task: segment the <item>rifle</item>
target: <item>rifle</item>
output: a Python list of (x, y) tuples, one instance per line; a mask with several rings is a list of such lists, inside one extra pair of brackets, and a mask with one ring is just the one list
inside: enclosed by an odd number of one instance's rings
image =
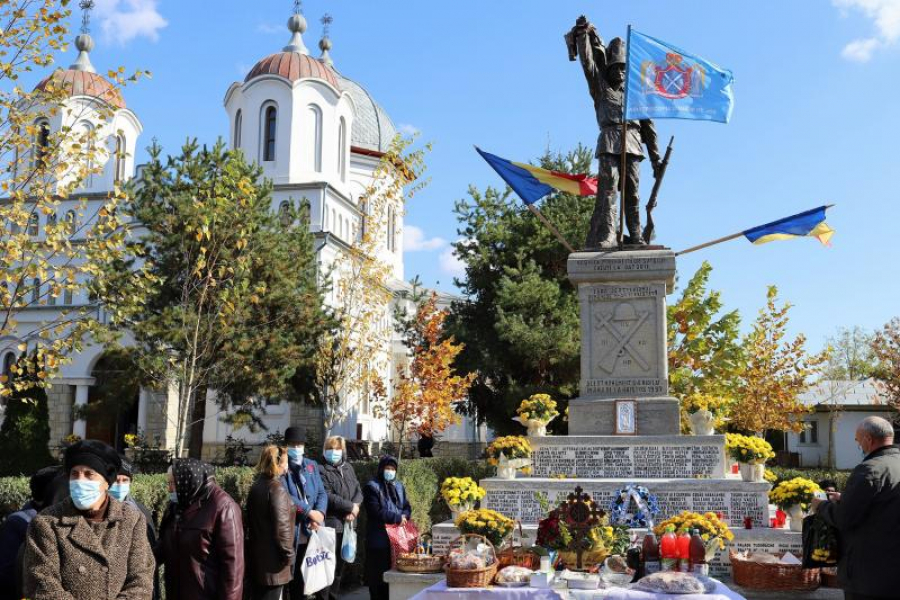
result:
[(643, 237), (645, 242), (649, 244), (655, 228), (652, 213), (657, 205), (657, 199), (660, 188), (668, 166), (673, 148), (674, 136), (672, 136), (668, 145), (653, 187), (650, 198), (646, 207), (647, 224), (643, 231)]

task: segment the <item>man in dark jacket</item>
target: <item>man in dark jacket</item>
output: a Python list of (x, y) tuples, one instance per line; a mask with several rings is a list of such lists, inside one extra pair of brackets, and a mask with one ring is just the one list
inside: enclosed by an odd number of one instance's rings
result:
[(296, 557), (293, 578), (289, 588), (291, 600), (300, 600), (305, 597), (303, 593), (304, 584), (301, 569), (297, 567), (302, 561), (305, 555), (309, 541), (309, 532), (323, 525), (328, 505), (328, 497), (319, 475), (317, 462), (304, 458), (306, 439), (305, 431), (298, 427), (288, 427), (285, 432), (285, 445), (288, 456), (288, 472), (282, 478), (282, 483), (290, 496), (296, 509), (296, 522), (295, 531)]
[(411, 518), (411, 508), (403, 485), (396, 479), (398, 462), (394, 457), (386, 456), (380, 460), (376, 477), (367, 483), (363, 491), (367, 518), (366, 541), (366, 578), (371, 600), (389, 600), (389, 586), (383, 581), (383, 574), (391, 568), (391, 547), (385, 526), (403, 524)]
[(325, 524), (335, 529), (336, 537), (336, 563), (334, 580), (330, 588), (317, 595), (320, 600), (337, 600), (340, 589), (342, 577), (347, 564), (343, 559), (341, 551), (345, 527), (354, 527), (363, 501), (363, 494), (354, 470), (346, 460), (346, 440), (339, 436), (332, 436), (326, 440), (323, 450), (324, 463), (319, 466), (321, 478), (328, 497), (328, 505)]
[(49, 485), (62, 469), (58, 467), (47, 467), (35, 473), (30, 480), (31, 499), (18, 511), (10, 515), (0, 527), (0, 600), (17, 600), (22, 598), (22, 575), (20, 571), (20, 557), (26, 537), (27, 529), (30, 522), (47, 505)]
[(813, 500), (812, 507), (823, 519), (839, 530), (842, 544), (838, 570), (838, 576), (848, 600), (888, 599), (900, 597), (900, 571), (897, 567), (900, 554), (900, 448), (894, 446), (894, 432), (892, 424), (881, 417), (869, 417), (862, 421), (856, 431), (856, 441), (866, 457), (853, 471), (842, 494), (832, 494), (829, 501)]

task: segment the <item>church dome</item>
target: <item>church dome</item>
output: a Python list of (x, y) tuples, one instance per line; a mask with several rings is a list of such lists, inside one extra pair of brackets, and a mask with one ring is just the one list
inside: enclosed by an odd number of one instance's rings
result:
[(338, 74), (342, 88), (350, 94), (356, 108), (356, 114), (351, 133), (351, 146), (362, 149), (382, 153), (387, 152), (393, 140), (398, 132), (393, 122), (386, 112), (372, 97), (366, 89), (356, 82)]
[(341, 90), (338, 78), (333, 69), (322, 62), (306, 54), (290, 51), (283, 51), (268, 56), (259, 61), (251, 70), (245, 79), (245, 83), (262, 75), (276, 75), (293, 82), (303, 79), (320, 79), (326, 81), (336, 89)]
[(55, 91), (62, 91), (67, 97), (80, 96), (87, 96), (97, 98), (117, 109), (125, 109), (126, 105), (120, 91), (105, 78), (95, 72), (88, 56), (94, 45), (91, 35), (83, 34), (76, 37), (76, 46), (79, 51), (79, 55), (76, 62), (67, 69), (58, 69), (38, 84), (35, 89), (39, 91), (45, 91), (49, 88)]

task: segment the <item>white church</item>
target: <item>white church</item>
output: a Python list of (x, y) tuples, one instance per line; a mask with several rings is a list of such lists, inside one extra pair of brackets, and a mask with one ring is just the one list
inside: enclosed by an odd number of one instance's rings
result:
[[(326, 34), (319, 42), (320, 57), (313, 57), (302, 39), (308, 25), (299, 10), (288, 21), (290, 40), (286, 47), (259, 60), (242, 81), (231, 84), (223, 95), (230, 144), (263, 167), (264, 176), (273, 182), (273, 211), (290, 199), (307, 198), (311, 208), (310, 228), (315, 235), (319, 273), (328, 273), (334, 261), (351, 247), (366, 219), (359, 203), (397, 132), (392, 120), (363, 86), (339, 73), (330, 56), (331, 43)], [(91, 129), (108, 143), (102, 172), (86, 178), (76, 196), (99, 208), (117, 182), (141, 176), (134, 159), (143, 127), (138, 116), (128, 108), (119, 90), (95, 70), (89, 57), (95, 43), (87, 32), (76, 37), (77, 59), (68, 69), (58, 69), (37, 86), (63, 87), (67, 97), (64, 108), (53, 118), (37, 124), (39, 131), (55, 132), (67, 126), (76, 131)], [(48, 390), (52, 447), (69, 435), (103, 440), (123, 450), (125, 434), (138, 433), (168, 449), (175, 446), (177, 398), (173, 390), (139, 389), (132, 409), (116, 414), (96, 414), (80, 420), (78, 408), (90, 404), (105, 355), (103, 347), (93, 344), (74, 356), (74, 360), (64, 366)], [(322, 434), (323, 410), (298, 404), (273, 402), (267, 406), (263, 421), (268, 430), (234, 429), (223, 421), (211, 393), (203, 433), (203, 457), (211, 461), (221, 457), (226, 438), (240, 439), (248, 445), (263, 443), (269, 433), (282, 432), (291, 425), (305, 427), (314, 437)], [(393, 309), (399, 302), (408, 304), (403, 259), (403, 206), (389, 206), (378, 259), (390, 268), (386, 284), (395, 297), (379, 326), (393, 333)], [(6, 373), (17, 358), (17, 345), (62, 307), (90, 305), (91, 299), (67, 294), (58, 298), (36, 294), (34, 303), (19, 314), (18, 335), (0, 338), (0, 365)], [(345, 415), (332, 431), (350, 439), (381, 443), (393, 440), (385, 417), (377, 417), (366, 398), (350, 403)], [(487, 433), (469, 418), (441, 434), (436, 452), (468, 454)], [(398, 368), (408, 362), (407, 350), (394, 332), (382, 379), (391, 381)], [(46, 222), (29, 224), (36, 237), (49, 220), (79, 218), (63, 201), (57, 214), (39, 217)], [(326, 301), (336, 306), (337, 286)], [(453, 298), (445, 295), (440, 298), (445, 305)], [(102, 317), (102, 305), (94, 307)]]

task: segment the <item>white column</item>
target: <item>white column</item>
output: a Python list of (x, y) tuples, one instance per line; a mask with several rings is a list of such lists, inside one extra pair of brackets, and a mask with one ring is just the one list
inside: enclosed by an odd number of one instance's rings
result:
[[(76, 386), (75, 402), (74, 405), (76, 410), (87, 405), (88, 401), (90, 385), (80, 384)], [(86, 421), (83, 419), (77, 419), (73, 425), (73, 434), (78, 436), (84, 439), (86, 436)]]
[(143, 435), (146, 435), (147, 429), (147, 415), (150, 392), (142, 386), (139, 391), (139, 398), (137, 422), (138, 432)]

